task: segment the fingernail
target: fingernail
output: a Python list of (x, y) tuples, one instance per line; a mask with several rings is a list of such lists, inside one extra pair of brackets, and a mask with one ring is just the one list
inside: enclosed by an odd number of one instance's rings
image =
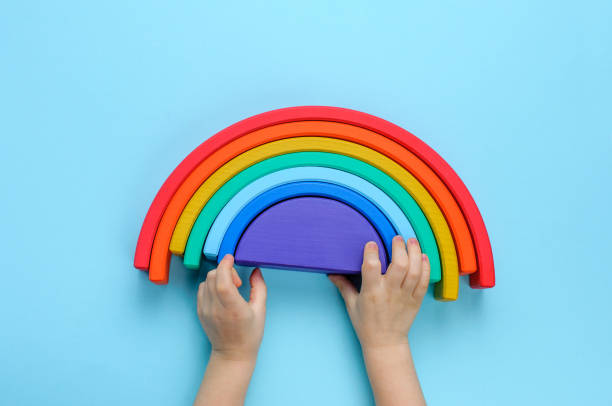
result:
[(422, 259), (423, 261), (427, 261), (427, 255), (426, 254), (422, 254)]
[(365, 248), (369, 249), (373, 249), (377, 247), (377, 245), (374, 241), (370, 241), (366, 243)]
[(418, 241), (414, 238), (410, 238), (409, 241), (410, 244), (415, 245), (417, 242)]

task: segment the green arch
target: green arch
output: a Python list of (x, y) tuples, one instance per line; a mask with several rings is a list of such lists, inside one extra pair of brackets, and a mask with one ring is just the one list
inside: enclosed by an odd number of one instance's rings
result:
[(384, 191), (400, 208), (408, 219), (423, 250), (429, 256), (431, 267), (431, 275), (430, 282), (438, 282), (441, 278), (441, 265), (439, 253), (433, 232), (424, 214), (419, 206), (409, 193), (389, 175), (369, 164), (357, 159), (336, 153), (304, 151), (275, 156), (254, 164), (236, 175), (224, 184), (208, 201), (198, 216), (189, 236), (184, 253), (184, 265), (190, 269), (199, 269), (204, 243), (208, 232), (216, 217), (230, 199), (246, 185), (259, 178), (273, 172), (287, 168), (303, 166), (316, 166), (327, 167), (342, 170), (364, 178)]

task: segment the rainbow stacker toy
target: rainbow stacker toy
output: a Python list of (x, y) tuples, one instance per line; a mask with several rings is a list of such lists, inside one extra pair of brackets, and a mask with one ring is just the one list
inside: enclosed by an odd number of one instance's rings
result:
[(459, 275), (469, 275), (471, 288), (492, 288), (495, 284), (494, 264), (489, 238), (479, 210), (465, 185), (449, 165), (432, 149), (409, 132), (383, 119), (362, 112), (334, 107), (306, 106), (275, 110), (245, 119), (221, 131), (204, 142), (185, 158), (162, 185), (147, 213), (138, 239), (134, 262), (136, 268), (148, 271), (151, 282), (167, 284), (171, 254), (182, 256), (186, 268), (199, 269), (202, 257), (216, 261), (227, 253), (234, 254), (237, 264), (330, 273), (360, 273), (362, 245), (371, 240), (378, 242), (383, 268), (389, 260), (391, 239), (398, 233), (405, 238), (416, 237), (431, 263), (431, 283), (435, 284), (435, 299), (446, 301), (458, 299)]

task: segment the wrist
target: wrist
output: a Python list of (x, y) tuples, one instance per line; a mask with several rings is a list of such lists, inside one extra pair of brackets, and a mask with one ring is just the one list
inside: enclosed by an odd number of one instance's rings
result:
[(212, 350), (210, 356), (199, 392), (195, 404), (232, 405), (244, 404), (244, 401), (255, 366), (255, 359), (235, 352)]
[(210, 361), (229, 362), (238, 364), (251, 365), (255, 365), (256, 360), (257, 356), (257, 352), (250, 351), (246, 351), (223, 349), (216, 349), (212, 348), (210, 356)]
[(422, 394), (414, 366), (409, 343), (407, 337), (400, 341), (388, 342), (388, 345), (362, 346), (364, 360), (374, 396), (376, 404), (397, 404), (426, 405)]
[(409, 341), (407, 337), (403, 337), (400, 339), (396, 340), (381, 344), (381, 343), (374, 344), (364, 343), (361, 346), (363, 355), (366, 362), (369, 360), (400, 360), (411, 356)]

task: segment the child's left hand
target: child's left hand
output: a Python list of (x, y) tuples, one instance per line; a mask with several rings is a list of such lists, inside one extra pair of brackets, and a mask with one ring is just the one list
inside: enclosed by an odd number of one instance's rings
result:
[(233, 256), (226, 255), (215, 270), (209, 272), (205, 281), (200, 284), (198, 291), (197, 310), (200, 321), (212, 345), (212, 350), (203, 380), (193, 405), (207, 405), (228, 406), (243, 405), (250, 379), (254, 369), (258, 351), (262, 340), (265, 320), (267, 289), (260, 270), (255, 268), (250, 277), (251, 291), (249, 303), (244, 300), (237, 289), (242, 283), (233, 266)]
[(215, 270), (209, 272), (205, 281), (200, 284), (198, 292), (198, 303), (197, 308), (200, 321), (211, 343), (213, 354), (228, 360), (254, 362), (256, 358), (263, 335), (266, 307), (267, 289), (260, 270), (255, 268), (250, 277), (251, 293), (249, 302), (245, 301), (236, 288), (241, 285), (241, 281), (233, 267), (233, 259), (232, 255), (226, 255)]

